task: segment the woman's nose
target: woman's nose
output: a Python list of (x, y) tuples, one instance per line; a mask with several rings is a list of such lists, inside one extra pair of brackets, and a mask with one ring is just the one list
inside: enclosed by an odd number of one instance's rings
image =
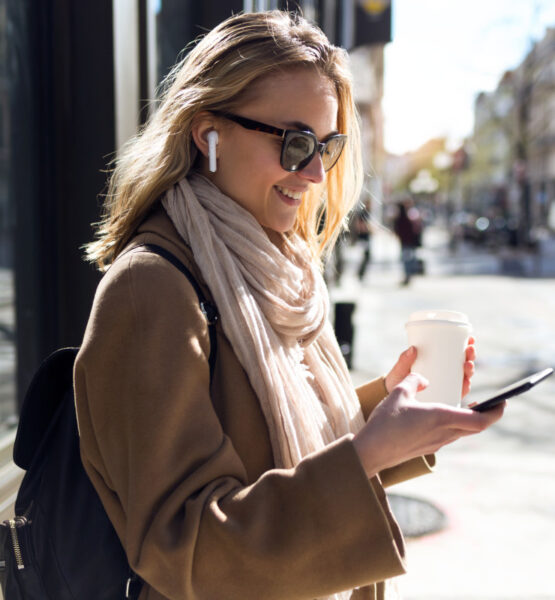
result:
[(313, 183), (319, 183), (323, 181), (325, 177), (325, 171), (323, 165), (321, 156), (319, 152), (316, 152), (315, 155), (307, 166), (297, 172), (297, 174)]

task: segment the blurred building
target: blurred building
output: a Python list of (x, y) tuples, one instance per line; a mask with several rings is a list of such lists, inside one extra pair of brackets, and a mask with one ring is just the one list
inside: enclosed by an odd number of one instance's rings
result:
[(537, 43), (518, 70), (524, 88), (528, 94), (523, 100), (528, 102), (525, 125), (524, 142), (527, 146), (525, 159), (530, 188), (532, 219), (534, 225), (545, 221), (550, 210), (555, 208), (555, 28), (549, 28), (542, 40)]
[(384, 58), (384, 44), (374, 44), (361, 46), (352, 50), (350, 54), (353, 71), (355, 75), (355, 99), (361, 120), (362, 130), (363, 161), (365, 172), (364, 200), (376, 199), (381, 202), (383, 194), (383, 177), (385, 165), (385, 155), (383, 133), (383, 114), (382, 109)]
[(466, 189), (466, 207), (483, 214), (494, 213), (517, 223), (519, 242), (525, 244), (532, 243), (536, 228), (545, 227), (550, 211), (555, 210), (555, 28), (549, 28), (542, 39), (536, 43), (518, 67), (505, 73), (494, 91), (479, 94), (475, 103), (475, 124), (473, 134), (468, 143), (470, 154), (469, 168), (462, 180)]
[[(471, 192), (467, 194), (466, 209), (483, 212), (498, 203), (500, 190), (506, 190), (512, 176), (515, 131), (516, 125), (514, 111), (514, 74), (509, 70), (503, 76), (496, 90), (490, 93), (481, 92), (475, 101), (474, 120), (474, 129), (472, 139), (472, 166), (466, 181)], [(498, 207), (504, 210), (508, 207)]]
[(362, 201), (369, 206), (376, 218), (378, 206), (382, 206), (385, 168), (384, 129), (384, 120), (382, 108), (382, 102), (384, 90), (384, 46), (391, 41), (391, 2), (359, 2), (354, 13), (356, 24), (353, 38), (345, 45), (350, 51), (351, 62), (354, 78), (355, 99), (361, 120), (362, 130), (363, 161), (365, 173), (365, 186)]

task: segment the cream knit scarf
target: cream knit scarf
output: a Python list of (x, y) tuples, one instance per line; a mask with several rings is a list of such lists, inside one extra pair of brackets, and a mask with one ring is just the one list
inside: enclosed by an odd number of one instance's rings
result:
[[(293, 468), (308, 454), (319, 450), (347, 433), (359, 431), (364, 422), (359, 403), (328, 318), (329, 303), (324, 281), (303, 240), (296, 235), (285, 238), (281, 252), (271, 241), (252, 215), (220, 191), (206, 177), (192, 173), (166, 193), (163, 204), (178, 232), (191, 248), (220, 313), (222, 326), (259, 399), (268, 426), (276, 467)], [(337, 600), (348, 599), (352, 593), (347, 592), (329, 597)]]

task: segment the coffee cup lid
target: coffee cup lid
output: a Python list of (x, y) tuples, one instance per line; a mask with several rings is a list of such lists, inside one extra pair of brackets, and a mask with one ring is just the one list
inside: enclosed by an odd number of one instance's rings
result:
[(411, 313), (408, 320), (407, 325), (418, 322), (446, 322), (464, 325), (470, 325), (469, 320), (467, 315), (458, 311), (444, 310), (423, 310)]

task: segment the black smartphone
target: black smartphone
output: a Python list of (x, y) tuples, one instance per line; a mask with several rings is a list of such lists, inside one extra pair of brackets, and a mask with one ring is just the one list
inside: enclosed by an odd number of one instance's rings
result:
[(553, 368), (547, 368), (518, 381), (500, 390), (490, 397), (482, 401), (469, 404), (468, 407), (475, 411), (482, 412), (486, 411), (494, 407), (503, 401), (507, 399), (525, 392), (549, 376), (553, 373)]

